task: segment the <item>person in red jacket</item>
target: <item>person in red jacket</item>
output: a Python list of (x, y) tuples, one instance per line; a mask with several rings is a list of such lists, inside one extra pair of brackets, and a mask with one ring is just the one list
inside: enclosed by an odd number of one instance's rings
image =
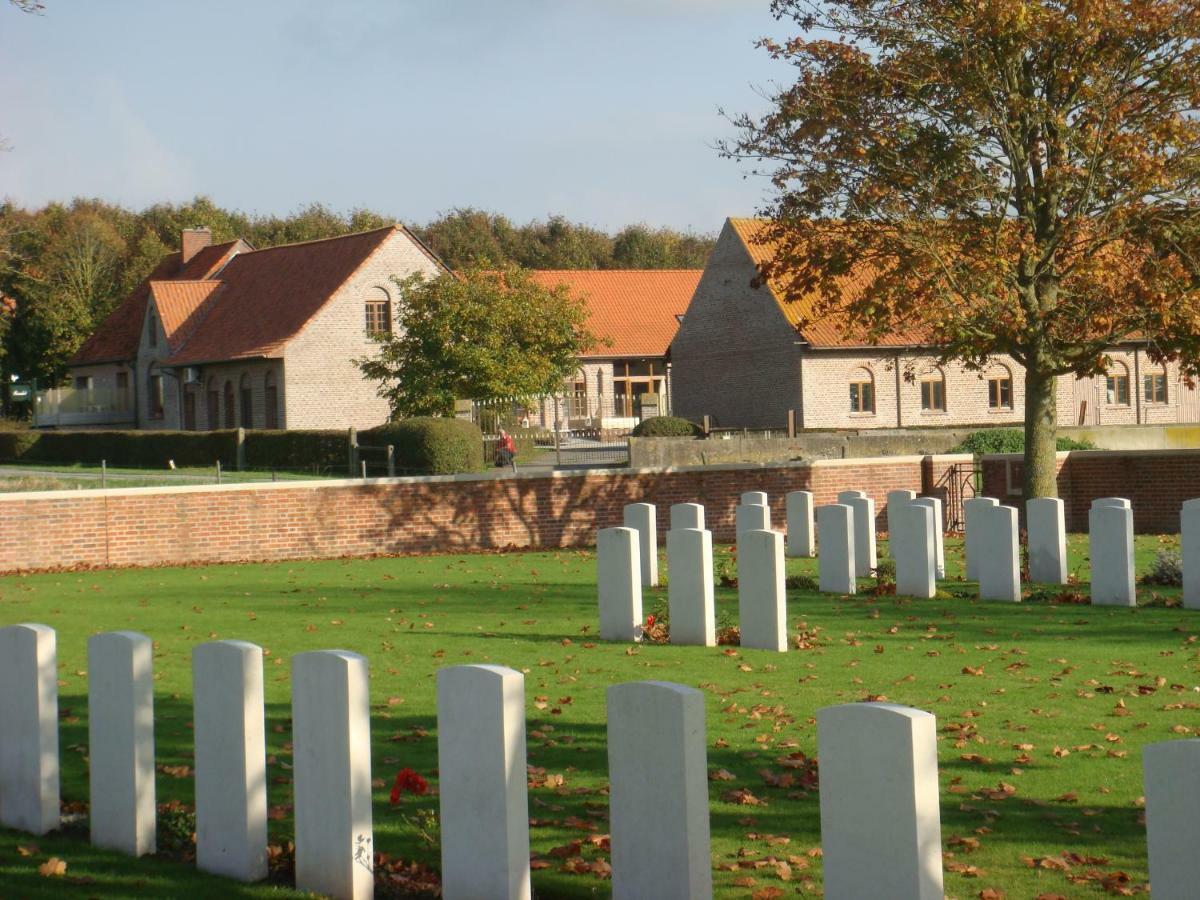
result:
[(499, 437), (495, 453), (495, 463), (497, 467), (506, 466), (510, 466), (515, 474), (516, 469), (515, 462), (516, 447), (514, 439), (508, 432), (501, 428), (499, 432)]

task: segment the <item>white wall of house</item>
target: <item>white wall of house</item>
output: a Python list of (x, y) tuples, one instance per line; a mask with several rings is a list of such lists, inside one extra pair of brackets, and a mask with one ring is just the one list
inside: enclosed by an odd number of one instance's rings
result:
[(379, 352), (366, 330), (366, 301), (385, 291), (391, 303), (391, 316), (394, 324), (401, 299), (391, 276), (405, 277), (417, 271), (432, 277), (440, 271), (427, 255), (401, 231), (393, 233), (284, 349), (285, 390), (283, 390), (286, 427), (297, 429), (367, 428), (387, 421), (390, 412), (387, 401), (378, 396), (376, 382), (366, 380), (353, 361)]

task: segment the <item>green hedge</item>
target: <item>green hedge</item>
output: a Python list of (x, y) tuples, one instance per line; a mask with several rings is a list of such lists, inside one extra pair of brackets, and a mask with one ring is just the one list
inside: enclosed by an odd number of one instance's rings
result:
[(636, 437), (695, 437), (703, 435), (703, 429), (698, 425), (682, 418), (671, 416), (659, 416), (648, 418), (638, 423), (631, 434)]
[[(179, 467), (209, 467), (219, 459), (225, 469), (236, 467), (236, 429), (207, 432), (181, 431), (28, 431), (0, 431), (0, 460), (13, 461), (96, 464), (103, 460), (113, 467), (144, 468), (166, 468), (170, 459)], [(348, 464), (348, 435), (346, 431), (262, 431), (248, 430), (244, 444), (245, 466), (252, 469), (344, 472)]]
[[(974, 432), (958, 445), (947, 452), (956, 453), (971, 453), (977, 455), (1007, 453), (1023, 453), (1025, 446), (1024, 430), (1012, 428), (992, 428)], [(1057, 437), (1056, 449), (1060, 451), (1096, 449), (1095, 445), (1087, 441), (1078, 441), (1068, 437)]]
[(378, 446), (392, 444), (395, 449), (395, 461), (398, 469), (417, 470), (431, 474), (451, 474), (480, 471), (484, 468), (482, 432), (473, 422), (457, 419), (433, 417), (417, 417), (398, 421), (360, 433), (359, 444)]
[(166, 468), (170, 459), (179, 467), (210, 467), (219, 459), (226, 468), (233, 468), (236, 456), (236, 430), (208, 432), (174, 431), (33, 431), (0, 433), (0, 459), (38, 462), (98, 464), (103, 460), (110, 466), (137, 468)]
[(301, 471), (319, 471), (347, 472), (349, 447), (347, 430), (252, 430), (246, 432), (245, 447), (245, 465), (252, 469), (273, 469)]

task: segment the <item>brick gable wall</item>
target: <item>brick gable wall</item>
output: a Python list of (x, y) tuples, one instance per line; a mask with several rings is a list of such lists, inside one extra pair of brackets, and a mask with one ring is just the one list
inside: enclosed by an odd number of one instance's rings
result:
[(434, 276), (440, 270), (406, 234), (397, 230), (385, 241), (333, 297), (286, 346), (284, 352), (285, 385), (281, 391), (286, 427), (293, 429), (319, 429), (366, 428), (380, 424), (389, 418), (389, 404), (377, 395), (377, 383), (366, 380), (352, 360), (373, 355), (378, 350), (366, 333), (365, 303), (371, 290), (378, 288), (388, 292), (394, 321), (402, 298), (390, 276), (405, 277), (417, 271)]
[(698, 422), (703, 415), (712, 415), (719, 426), (781, 427), (787, 423), (787, 411), (800, 405), (800, 384), (796, 335), (766, 287), (752, 287), (756, 272), (754, 263), (728, 221), (711, 255), (683, 321), (671, 345), (673, 413)]

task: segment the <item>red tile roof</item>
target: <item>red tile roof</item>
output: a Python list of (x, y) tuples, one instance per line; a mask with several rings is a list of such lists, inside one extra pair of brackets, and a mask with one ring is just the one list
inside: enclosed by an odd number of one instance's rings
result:
[[(878, 346), (903, 347), (928, 344), (918, 329), (897, 331), (878, 339), (869, 339), (861, 330), (851, 325), (843, 313), (816, 314), (817, 297), (815, 291), (798, 296), (788, 296), (787, 283), (778, 279), (769, 279), (766, 285), (786, 319), (813, 348), (852, 348)], [(780, 247), (767, 237), (768, 221), (759, 219), (731, 218), (728, 222), (758, 268), (774, 257)], [(861, 297), (872, 281), (872, 274), (864, 265), (846, 275), (840, 283), (842, 296), (847, 302)]]
[(178, 350), (195, 330), (215, 299), (224, 282), (215, 279), (199, 281), (150, 281), (150, 292), (155, 302), (170, 349), (174, 352)]
[(145, 280), (113, 310), (69, 361), (69, 365), (75, 366), (134, 360), (136, 356), (145, 316), (146, 303), (150, 295), (150, 282), (182, 279), (193, 280), (206, 278), (218, 271), (233, 255), (252, 250), (247, 243), (240, 239), (204, 248), (184, 266), (180, 266), (181, 254), (176, 252), (165, 255)]
[(224, 287), (181, 349), (164, 362), (165, 366), (186, 365), (238, 359), (278, 356), (286, 342), (292, 338), (386, 239), (402, 227), (390, 226), (366, 232), (260, 250), (235, 256), (218, 275)]
[(672, 270), (542, 270), (531, 273), (535, 282), (547, 287), (566, 284), (572, 295), (585, 301), (590, 312), (588, 326), (593, 333), (611, 340), (611, 345), (595, 347), (584, 358), (633, 357), (664, 357), (678, 327), (678, 319), (687, 309), (702, 273), (701, 269), (676, 269)]
[(279, 355), (285, 343), (293, 337), (388, 237), (397, 232), (405, 233), (428, 258), (442, 265), (410, 232), (398, 225), (338, 237), (254, 250), (242, 240), (203, 248), (185, 266), (180, 266), (181, 253), (168, 254), (142, 284), (114, 310), (69, 363), (74, 366), (134, 359), (136, 355), (148, 300), (153, 292), (172, 355), (161, 363), (164, 367)]

